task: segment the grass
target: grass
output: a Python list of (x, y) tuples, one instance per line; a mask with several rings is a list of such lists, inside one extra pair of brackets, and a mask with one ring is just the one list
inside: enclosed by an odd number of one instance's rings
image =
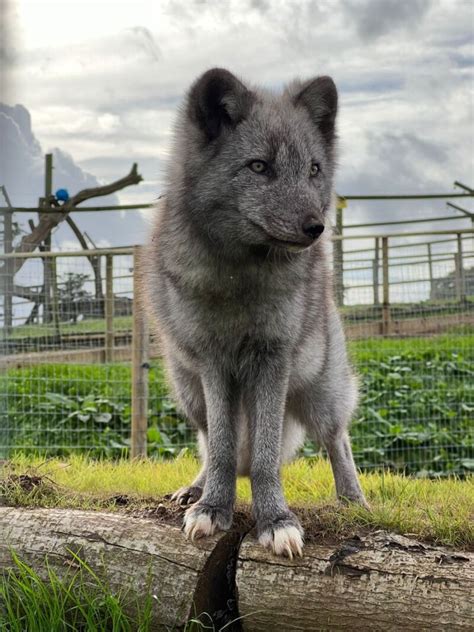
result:
[[(44, 338), (57, 335), (57, 331), (53, 325), (44, 324), (22, 325), (13, 328), (9, 334), (9, 339), (14, 340), (26, 338)], [(105, 324), (106, 322), (104, 318), (98, 319), (85, 319), (75, 323), (70, 323), (60, 322), (60, 334), (100, 333), (105, 332)], [(132, 327), (132, 316), (114, 316), (114, 329), (117, 331), (131, 331)]]
[[(151, 588), (139, 597), (126, 589), (115, 590), (102, 579), (77, 555), (69, 549), (72, 564), (60, 576), (47, 562), (40, 575), (12, 551), (12, 567), (0, 577), (0, 629), (5, 632), (150, 632), (156, 629), (154, 610), (158, 596), (154, 594)], [(213, 625), (205, 625), (196, 618), (186, 624), (183, 632), (216, 631)], [(203, 613), (203, 622), (207, 619)]]
[[(301, 459), (283, 468), (284, 489), (289, 504), (306, 520), (318, 520), (318, 533), (338, 538), (356, 529), (385, 529), (441, 544), (472, 548), (474, 544), (474, 478), (459, 480), (453, 477), (440, 480), (421, 479), (390, 473), (370, 472), (361, 475), (361, 483), (371, 507), (371, 512), (356, 506), (341, 507), (335, 500), (334, 483), (329, 464), (324, 459)], [(27, 490), (19, 484), (6, 486), (3, 492), (8, 503), (26, 506), (68, 507), (120, 511), (110, 497), (120, 495), (128, 497), (127, 510), (149, 507), (151, 502), (157, 503), (166, 494), (191, 481), (199, 467), (198, 460), (188, 456), (169, 461), (157, 461), (147, 460), (142, 462), (95, 460), (82, 456), (71, 458), (66, 461), (55, 459), (44, 461), (37, 457), (18, 456), (4, 467), (2, 476), (4, 481), (10, 476), (25, 474), (43, 477), (49, 485), (34, 485)], [(248, 479), (238, 479), (238, 498), (240, 503), (250, 503), (250, 488)]]

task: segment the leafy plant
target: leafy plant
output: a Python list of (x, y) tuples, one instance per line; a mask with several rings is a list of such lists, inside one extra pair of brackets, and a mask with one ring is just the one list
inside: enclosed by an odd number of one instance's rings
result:
[[(353, 342), (350, 346), (354, 364), (361, 379), (361, 401), (351, 432), (357, 464), (362, 468), (385, 467), (421, 475), (436, 476), (450, 474), (462, 475), (474, 469), (474, 335), (443, 335), (429, 339), (375, 339)], [(131, 418), (130, 398), (131, 378), (129, 366), (119, 364), (87, 366), (57, 364), (10, 370), (0, 377), (0, 446), (7, 454), (16, 449), (45, 452), (51, 455), (65, 455), (75, 452), (87, 452), (93, 456), (118, 456), (128, 454)], [(161, 364), (156, 364), (149, 371), (149, 427), (147, 436), (150, 456), (170, 457), (194, 446), (194, 432), (178, 412), (170, 396)], [(309, 442), (302, 452), (307, 456), (319, 455), (320, 450)]]

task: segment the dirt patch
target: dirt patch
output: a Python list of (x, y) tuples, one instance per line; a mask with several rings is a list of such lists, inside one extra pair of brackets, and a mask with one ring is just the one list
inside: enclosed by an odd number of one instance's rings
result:
[[(293, 507), (292, 509), (299, 519), (305, 532), (304, 541), (309, 544), (316, 543), (330, 546), (352, 537), (362, 536), (370, 532), (368, 528), (357, 526), (340, 528), (335, 534), (334, 529), (334, 514), (337, 509), (335, 504), (316, 508), (306, 507)], [(183, 518), (186, 508), (175, 504), (166, 496), (160, 499), (147, 499), (145, 506), (136, 507), (136, 500), (134, 507), (120, 507), (119, 511), (124, 511), (128, 514), (137, 517), (150, 518), (156, 520), (161, 524), (166, 524), (181, 527)], [(238, 503), (235, 510), (232, 530), (250, 534), (256, 537), (255, 522), (251, 515), (250, 505), (243, 503)]]
[(11, 474), (0, 480), (0, 497), (4, 500), (14, 499), (18, 494), (22, 494), (32, 498), (38, 499), (42, 496), (49, 496), (57, 491), (57, 485), (49, 477), (43, 476), (24, 474), (19, 475), (15, 474)]

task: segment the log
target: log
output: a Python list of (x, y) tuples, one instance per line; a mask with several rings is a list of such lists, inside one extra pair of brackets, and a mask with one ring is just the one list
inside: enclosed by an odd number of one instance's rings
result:
[(446, 548), (431, 546), (399, 535), (376, 532), (363, 537), (352, 538), (336, 545), (308, 544), (304, 550), (304, 558), (293, 561), (271, 557), (252, 539), (246, 539), (240, 550), (236, 576), (236, 586), (239, 597), (239, 611), (245, 622), (245, 629), (254, 632), (266, 632), (272, 629), (291, 631), (315, 630), (382, 631), (440, 631), (474, 630), (474, 555), (466, 552), (454, 552)]
[(243, 630), (248, 632), (326, 630), (441, 631), (474, 630), (474, 557), (472, 553), (431, 545), (398, 535), (377, 532), (330, 543), (307, 543), (302, 559), (292, 560), (273, 557), (261, 548), (252, 536), (237, 530), (192, 544), (186, 541), (179, 527), (146, 517), (118, 513), (57, 509), (27, 509), (0, 506), (0, 571), (12, 567), (11, 549), (40, 573), (45, 573), (45, 559), (60, 573), (73, 561), (70, 551), (75, 552), (100, 575), (105, 577), (112, 589), (128, 587), (139, 597), (151, 589), (158, 597), (154, 614), (154, 630), (183, 626), (192, 617), (205, 612), (212, 617), (217, 630), (224, 624), (227, 632)]
[[(120, 592), (125, 588), (138, 599), (151, 590), (156, 597), (153, 615), (153, 630), (167, 630), (179, 628), (196, 615), (208, 613), (221, 623), (236, 616), (231, 603), (228, 613), (221, 614), (215, 604), (216, 600), (228, 601), (226, 574), (233, 579), (232, 569), (228, 570), (228, 560), (235, 561), (235, 546), (240, 538), (234, 533), (215, 536), (193, 545), (185, 540), (179, 527), (160, 523), (155, 520), (127, 516), (117, 513), (59, 509), (23, 509), (11, 507), (0, 507), (0, 571), (13, 567), (11, 550), (46, 579), (45, 560), (60, 576), (77, 563), (70, 551), (78, 556), (106, 581), (112, 591)], [(219, 570), (219, 584), (213, 573)]]

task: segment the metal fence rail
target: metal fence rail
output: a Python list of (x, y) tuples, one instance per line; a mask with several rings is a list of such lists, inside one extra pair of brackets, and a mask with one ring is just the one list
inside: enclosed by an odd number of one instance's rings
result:
[[(159, 357), (159, 341), (149, 338), (147, 322), (138, 305), (139, 248), (119, 248), (69, 252), (38, 252), (26, 255), (0, 255), (0, 289), (2, 336), (0, 340), (0, 457), (19, 451), (39, 451), (51, 455), (82, 451), (94, 455), (118, 456), (122, 454), (169, 456), (194, 446), (194, 432), (177, 411), (168, 390)], [(390, 467), (429, 474), (464, 473), (474, 466), (474, 258), (473, 229), (336, 238), (335, 258), (339, 299), (353, 360), (361, 379), (361, 403), (352, 428), (355, 457), (360, 467)], [(12, 277), (12, 261), (25, 261)], [(318, 447), (307, 444), (305, 454), (316, 454)], [(361, 240), (354, 249), (351, 239)]]

